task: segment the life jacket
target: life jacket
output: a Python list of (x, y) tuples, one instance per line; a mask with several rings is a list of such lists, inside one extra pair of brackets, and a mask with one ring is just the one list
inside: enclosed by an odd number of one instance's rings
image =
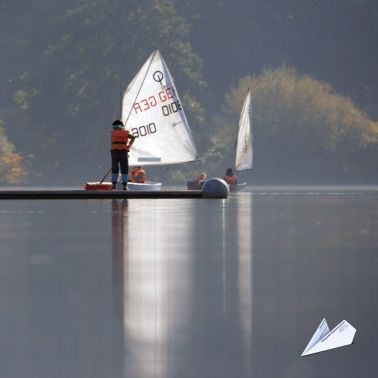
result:
[(128, 130), (112, 130), (111, 133), (111, 150), (129, 150), (128, 140), (129, 132)]
[(141, 168), (133, 168), (131, 176), (131, 178), (130, 178), (132, 182), (143, 183), (147, 182), (146, 181), (146, 175), (145, 171)]
[(226, 182), (230, 187), (232, 186), (236, 186), (237, 182), (237, 180), (236, 176), (225, 176), (224, 179)]

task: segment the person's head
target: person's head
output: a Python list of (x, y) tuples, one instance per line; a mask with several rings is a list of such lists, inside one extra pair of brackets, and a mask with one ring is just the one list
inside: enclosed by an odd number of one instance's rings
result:
[(206, 173), (202, 172), (199, 177), (204, 180), (208, 179), (207, 178), (207, 177)]
[(112, 125), (114, 130), (124, 129), (122, 128), (124, 128), (124, 124), (123, 124), (122, 120), (116, 119), (118, 120), (113, 121)]
[(229, 176), (233, 176), (233, 172), (232, 168), (228, 168), (226, 171), (226, 175)]

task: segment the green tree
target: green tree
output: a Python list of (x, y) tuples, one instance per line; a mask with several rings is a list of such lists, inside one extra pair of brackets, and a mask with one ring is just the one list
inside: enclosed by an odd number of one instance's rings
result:
[(46, 48), (41, 64), (45, 66), (44, 80), (34, 81), (28, 90), (18, 92), (18, 102), (27, 98), (30, 117), (29, 126), (35, 130), (33, 137), (40, 170), (46, 172), (52, 176), (69, 171), (75, 176), (83, 178), (85, 172), (95, 175), (102, 174), (109, 164), (108, 149), (108, 133), (111, 120), (119, 115), (120, 94), (155, 47), (159, 47), (175, 77), (180, 94), (195, 136), (204, 135), (205, 113), (198, 98), (199, 91), (206, 86), (202, 76), (202, 60), (193, 52), (189, 39), (189, 25), (179, 13), (172, 0), (146, 0), (125, 2), (120, 0), (72, 0), (61, 17), (55, 20), (55, 25), (51, 33), (54, 38)]

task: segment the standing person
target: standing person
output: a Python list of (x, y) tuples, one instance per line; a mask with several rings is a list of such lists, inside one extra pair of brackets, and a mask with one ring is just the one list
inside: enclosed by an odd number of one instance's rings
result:
[(120, 120), (115, 120), (112, 124), (113, 129), (111, 132), (111, 147), (112, 169), (112, 189), (116, 189), (116, 185), (120, 167), (122, 178), (123, 190), (127, 190), (128, 170), (129, 170), (128, 161), (128, 153), (130, 148), (134, 142), (135, 138), (128, 130), (125, 130), (123, 122)]
[(229, 167), (226, 171), (226, 174), (223, 179), (225, 180), (228, 185), (230, 189), (230, 190), (234, 190), (236, 188), (237, 182), (237, 177), (233, 174), (233, 170), (230, 168)]

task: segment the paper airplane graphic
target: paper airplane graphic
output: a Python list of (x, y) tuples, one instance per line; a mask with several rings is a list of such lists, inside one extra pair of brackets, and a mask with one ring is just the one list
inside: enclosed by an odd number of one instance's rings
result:
[(334, 328), (330, 331), (327, 323), (325, 317), (320, 324), (306, 347), (301, 356), (304, 356), (344, 346), (349, 345), (353, 342), (353, 339), (356, 332), (355, 328), (345, 320), (341, 322)]

